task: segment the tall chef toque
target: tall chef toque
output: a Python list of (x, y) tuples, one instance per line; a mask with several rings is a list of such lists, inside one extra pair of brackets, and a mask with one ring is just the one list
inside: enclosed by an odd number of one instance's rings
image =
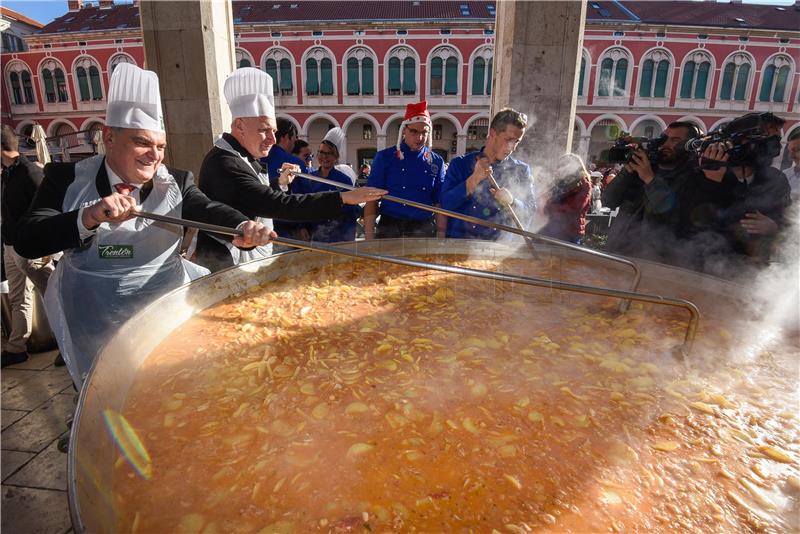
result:
[(116, 66), (110, 79), (108, 95), (108, 103), (106, 117), (106, 126), (113, 127), (148, 130), (158, 132), (165, 132), (161, 102), (158, 76), (154, 72), (145, 70), (128, 63), (121, 63)]
[[(432, 121), (428, 110), (426, 101), (422, 101), (418, 103), (411, 103), (407, 105), (403, 121), (401, 122), (396, 147), (396, 154), (399, 159), (404, 159), (401, 149), (402, 133), (404, 127), (410, 124), (417, 123), (425, 123), (432, 131)], [(432, 139), (432, 135), (429, 131), (426, 142), (429, 149), (431, 147)]]
[(233, 119), (264, 116), (275, 117), (273, 85), (273, 80), (268, 74), (259, 69), (248, 67), (236, 69), (224, 82), (224, 95), (228, 103)]

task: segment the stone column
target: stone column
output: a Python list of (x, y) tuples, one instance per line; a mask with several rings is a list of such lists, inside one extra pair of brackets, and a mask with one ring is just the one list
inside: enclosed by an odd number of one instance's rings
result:
[(380, 151), (386, 148), (387, 139), (387, 135), (383, 134), (378, 134), (376, 137), (377, 142), (376, 143), (376, 148), (379, 152)]
[(464, 155), (466, 152), (467, 134), (458, 134), (456, 137), (457, 142), (456, 149), (456, 155), (459, 156)]
[(587, 2), (542, 1), (532, 2), (506, 2), (497, 2), (496, 31), (492, 104), (492, 114), (507, 105), (528, 115), (529, 126), (517, 152), (520, 158), (535, 165), (571, 150), (574, 119), (576, 110), (577, 88)]
[(234, 39), (231, 1), (186, 0), (179, 2), (168, 2), (156, 0), (142, 0), (139, 6), (147, 68), (158, 73), (167, 134), (166, 162), (176, 167), (192, 171), (196, 178), (205, 153), (213, 146), (214, 137), (229, 129), (231, 120), (229, 110), (224, 100), (222, 88), (226, 76), (233, 71), (235, 63)]

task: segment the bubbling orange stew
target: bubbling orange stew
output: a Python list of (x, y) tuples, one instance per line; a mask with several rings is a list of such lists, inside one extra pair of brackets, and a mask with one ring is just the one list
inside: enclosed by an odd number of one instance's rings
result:
[[(380, 264), (358, 262), (324, 266), (293, 278), (280, 279), (206, 309), (176, 330), (145, 360), (122, 412), (149, 454), (148, 478), (143, 477), (120, 455), (115, 465), (113, 493), (118, 532), (275, 533), (338, 532), (678, 532), (790, 531), (797, 528), (800, 443), (797, 414), (797, 349), (762, 346), (733, 364), (727, 355), (743, 349), (723, 318), (705, 315), (689, 366), (676, 358), (672, 347), (682, 342), (687, 318), (684, 310), (636, 303), (622, 316), (616, 300)], [(624, 287), (624, 281), (578, 263), (471, 260), (461, 257), (455, 264), (597, 284)]]

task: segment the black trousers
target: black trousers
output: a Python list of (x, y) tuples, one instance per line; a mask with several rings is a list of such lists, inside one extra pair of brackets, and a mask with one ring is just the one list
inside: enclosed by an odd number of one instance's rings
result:
[(382, 214), (377, 225), (376, 238), (383, 238), (418, 237), (424, 238), (431, 237), (436, 237), (437, 228), (435, 218), (431, 217), (427, 219), (418, 220), (412, 219), (401, 219)]

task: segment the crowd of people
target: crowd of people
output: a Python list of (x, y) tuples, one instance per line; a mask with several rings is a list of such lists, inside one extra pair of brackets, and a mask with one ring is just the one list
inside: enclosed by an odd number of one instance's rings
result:
[[(625, 165), (597, 171), (575, 154), (565, 154), (533, 175), (531, 167), (514, 154), (528, 127), (527, 115), (506, 107), (492, 117), (484, 147), (452, 159), (448, 164), (431, 149), (432, 121), (425, 102), (408, 104), (396, 145), (382, 150), (357, 172), (342, 164), (345, 132), (332, 127), (316, 147), (300, 139), (292, 121), (276, 118), (271, 77), (258, 68), (238, 68), (225, 81), (224, 92), (233, 123), (210, 148), (200, 167), (198, 187), (191, 173), (162, 164), (166, 142), (156, 73), (120, 63), (111, 77), (103, 139), (107, 152), (76, 163), (53, 163), (43, 170), (18, 153), (14, 131), (4, 126), (2, 143), (3, 163), (2, 234), (14, 324), (1, 357), (3, 366), (26, 360), (25, 341), (31, 330), (30, 305), (34, 285), (44, 294), (47, 316), (75, 385), (80, 386), (97, 354), (117, 326), (162, 294), (201, 275), (273, 254), (272, 241), (278, 235), (296, 239), (328, 242), (353, 241), (362, 231), (365, 239), (415, 237), (501, 240), (504, 232), (458, 217), (465, 216), (510, 226), (518, 225), (575, 245), (584, 242), (588, 215), (608, 208), (618, 210), (608, 236), (607, 251), (727, 275), (742, 264), (761, 264), (773, 258), (775, 244), (787, 227), (787, 210), (800, 191), (800, 134), (788, 140), (794, 163), (789, 179), (767, 162), (780, 120), (768, 113), (754, 118), (761, 136), (741, 151), (721, 142), (707, 142), (699, 155), (686, 148), (688, 140), (702, 137), (694, 124), (672, 122), (655, 150), (632, 146)], [(237, 239), (201, 230), (190, 258), (181, 254), (183, 228), (146, 219), (140, 212), (168, 215), (235, 228), (243, 233)], [(450, 217), (386, 198), (385, 194), (454, 212)], [(317, 182), (315, 176), (343, 186)], [(752, 126), (752, 116), (738, 120)]]

